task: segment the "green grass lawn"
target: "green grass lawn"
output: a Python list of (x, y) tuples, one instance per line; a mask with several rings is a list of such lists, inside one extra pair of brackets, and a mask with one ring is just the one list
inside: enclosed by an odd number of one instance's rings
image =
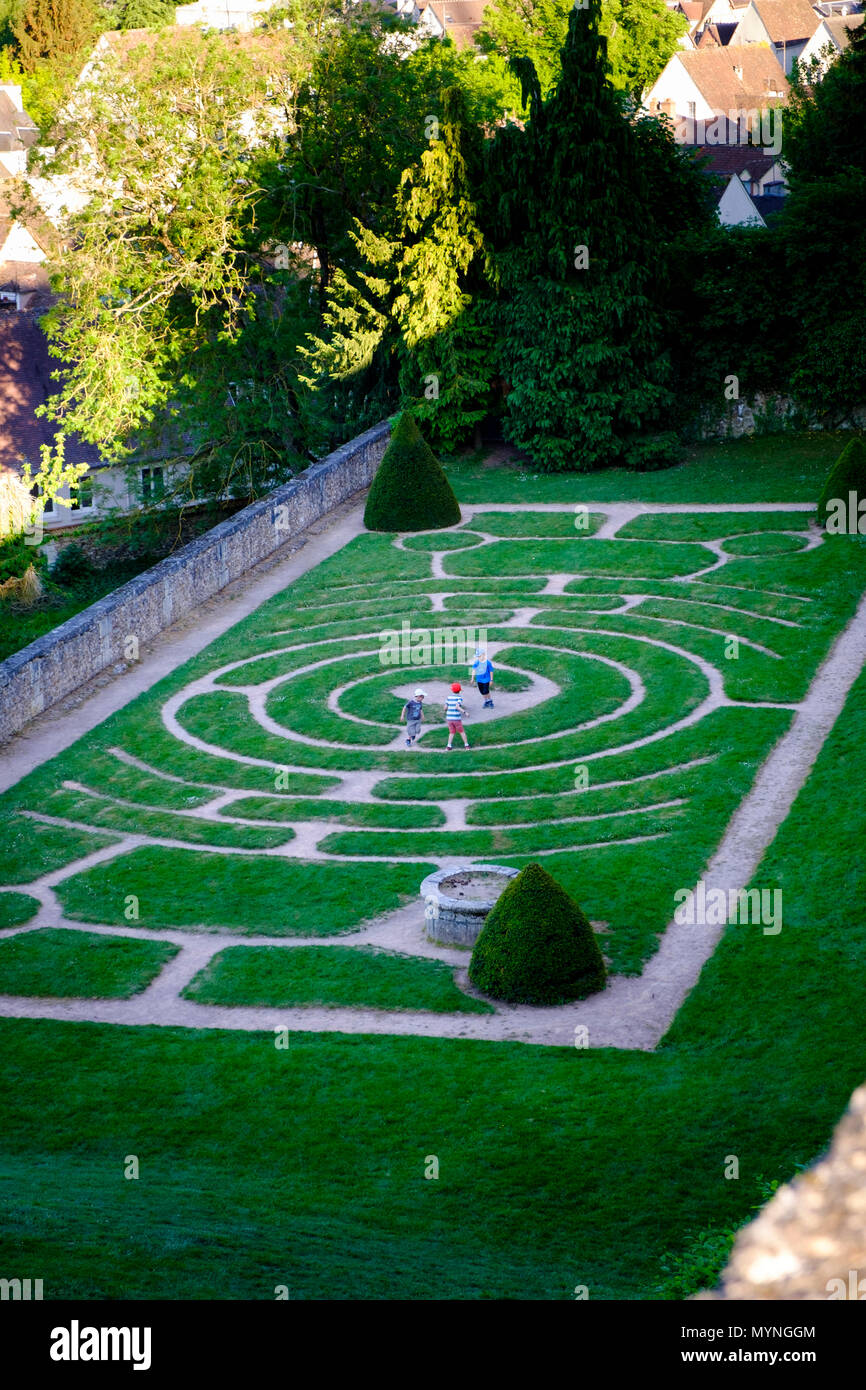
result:
[[(572, 1299), (575, 1284), (588, 1284), (591, 1298), (651, 1299), (664, 1283), (663, 1263), (688, 1246), (693, 1231), (736, 1224), (751, 1214), (758, 1180), (784, 1179), (820, 1153), (866, 1065), (862, 1020), (866, 999), (863, 844), (866, 806), (856, 787), (866, 713), (866, 679), (862, 679), (755, 882), (780, 877), (785, 885), (785, 928), (774, 938), (748, 928), (730, 928), (658, 1053), (650, 1054), (405, 1038), (292, 1034), (285, 1051), (268, 1035), (0, 1020), (0, 1080), (6, 1100), (0, 1166), (5, 1219), (0, 1251), (5, 1266), (40, 1269), (47, 1298), (273, 1298), (276, 1284), (287, 1283), (293, 1299), (459, 1298)], [(123, 1161), (130, 1152), (140, 1157), (141, 1179), (123, 1181)], [(723, 1177), (729, 1154), (740, 1159), (740, 1180)], [(423, 1178), (429, 1155), (439, 1157), (439, 1180)]]
[(176, 955), (179, 948), (166, 942), (143, 941), (64, 929), (39, 929), (0, 942), (0, 994), (51, 997), (128, 998), (145, 988), (168, 961)]
[(32, 918), (39, 909), (40, 903), (38, 899), (25, 894), (10, 892), (2, 892), (0, 896), (0, 928), (12, 927), (26, 922)]
[(465, 994), (454, 985), (452, 968), (440, 961), (403, 956), (375, 948), (306, 947), (292, 948), (262, 947), (232, 947), (218, 953), (184, 991), (185, 996), (203, 1004), (284, 1006), (295, 1005), (352, 1006), (383, 1009), (418, 1009), (446, 1012), (492, 1013), (492, 1006)]
[[(866, 586), (866, 545), (840, 536), (809, 552), (778, 551), (782, 522), (740, 526), (737, 558), (697, 583), (688, 576), (715, 557), (696, 542), (728, 533), (701, 517), (662, 519), (630, 541), (573, 539), (567, 512), (547, 527), (516, 515), (494, 545), (444, 555), (445, 578), (433, 576), (426, 548), (397, 549), (387, 536), (362, 536), (0, 799), (6, 882), (25, 898), (30, 880), (55, 868), (73, 870), (55, 889), (66, 912), (80, 922), (269, 935), (342, 935), (415, 895), (435, 856), (480, 855), (519, 867), (536, 856), (599, 923), (614, 971), (638, 972), (672, 913), (674, 888), (696, 881), (767, 753), (791, 722), (789, 710), (736, 703), (798, 700)], [(866, 1064), (862, 748), (866, 717), (866, 677), (862, 677), (754, 883), (783, 890), (784, 930), (730, 927), (656, 1053), (425, 1038), (293, 1033), (282, 1050), (272, 1034), (0, 1019), (4, 1123), (0, 1138), (1, 1262), (39, 1271), (50, 1297), (272, 1299), (279, 1283), (295, 1298), (570, 1298), (581, 1283), (595, 1300), (663, 1297), (666, 1266), (691, 1249), (697, 1232), (724, 1233), (749, 1215), (762, 1184), (787, 1177), (822, 1150)], [(470, 721), (470, 753), (387, 750), (388, 720), (368, 744), (326, 703), (331, 690), (358, 676), (359, 650), (373, 654), (340, 707), (367, 719), (387, 689), (427, 678), (423, 666), (381, 671), (375, 638), (406, 620), (428, 627), (489, 622), (489, 637), (521, 671), (555, 675), (563, 694), (518, 715), (498, 700), (496, 722)], [(839, 439), (791, 437), (704, 447), (683, 468), (656, 474), (535, 478), (461, 462), (448, 468), (464, 501), (690, 500), (814, 500)], [(191, 990), (218, 1003), (356, 1002), (367, 1007), (475, 1009), (441, 965), (340, 946), (225, 949)], [(194, 822), (208, 842), (170, 849), (196, 808), (223, 788), (250, 792), (260, 828)], [(315, 826), (326, 813), (344, 824), (320, 848), (361, 860), (298, 861), (273, 852), (284, 811)], [(616, 679), (590, 679), (592, 651), (626, 663), (646, 692), (630, 715), (578, 731), (615, 693)], [(162, 722), (163, 703), (193, 679), (255, 657), (224, 689), (181, 705), (178, 720), (207, 746), (185, 747)], [(301, 738), (284, 738), (255, 724), (240, 685), (280, 677), (271, 701)], [(145, 825), (156, 843), (75, 873), (77, 859)], [(62, 973), (62, 942), (31, 931), (0, 945), (42, 952), (50, 984)], [(689, 725), (708, 683), (695, 660), (715, 665), (730, 704)], [(444, 829), (434, 801), (465, 801), (466, 829)], [(542, 594), (550, 569), (588, 575), (562, 593)], [(291, 674), (323, 654), (336, 656), (328, 681)], [(368, 775), (356, 813), (338, 777), (355, 770)], [(35, 824), (23, 811), (62, 815), (92, 829)], [(634, 612), (611, 611), (639, 580), (643, 604)], [(726, 660), (722, 644), (732, 634), (744, 639), (737, 659)], [(127, 1154), (140, 1157), (139, 1181), (122, 1179)], [(64, 782), (131, 803), (118, 810)], [(729, 1155), (739, 1157), (740, 1180), (724, 1178)], [(337, 726), (342, 749), (315, 742)], [(424, 1179), (430, 1156), (438, 1158), (439, 1178)], [(502, 627), (522, 607), (540, 612)]]
[(539, 474), (514, 451), (515, 463), (490, 466), (479, 458), (448, 462), (446, 472), (460, 502), (479, 504), (509, 502), (583, 502), (638, 501), (659, 503), (816, 502), (828, 472), (851, 437), (850, 432), (788, 432), (779, 435), (745, 437), (738, 440), (714, 441), (692, 446), (681, 465), (644, 474), (614, 468), (586, 474)]
[(311, 936), (345, 933), (354, 929), (364, 920), (392, 910), (417, 893), (420, 882), (434, 867), (422, 862), (328, 865), (325, 873), (318, 864), (269, 858), (246, 858), (148, 846), (67, 879), (56, 889), (66, 915), (76, 920), (109, 925), (130, 925), (127, 909), (129, 896), (137, 898), (135, 921), (147, 928), (183, 927), (189, 930), (233, 930), (240, 935)]

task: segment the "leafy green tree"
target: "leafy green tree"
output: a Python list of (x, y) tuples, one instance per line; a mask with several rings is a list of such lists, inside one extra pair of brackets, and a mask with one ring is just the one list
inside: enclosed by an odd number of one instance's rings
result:
[(664, 465), (676, 457), (679, 409), (671, 356), (679, 309), (687, 295), (682, 276), (684, 246), (710, 219), (702, 176), (674, 142), (669, 127), (653, 120), (629, 120), (622, 97), (606, 81), (605, 40), (599, 36), (597, 2), (588, 11), (573, 10), (562, 60), (562, 80), (545, 103), (531, 65), (523, 65), (531, 115), (524, 131), (512, 126), (499, 132), (490, 150), (483, 224), (496, 247), (501, 286), (495, 307), (501, 371), (509, 386), (504, 419), (505, 434), (546, 471), (583, 470), (617, 464), (638, 469)]
[(249, 146), (268, 100), (268, 77), (287, 39), (277, 37), (269, 47), (238, 45), (231, 37), (188, 29), (137, 46), (121, 60), (109, 54), (89, 88), (76, 91), (75, 109), (58, 128), (54, 168), (86, 177), (93, 196), (67, 226), (68, 250), (54, 270), (59, 299), (44, 321), (51, 349), (66, 365), (46, 413), (111, 457), (122, 457), (152, 434), (166, 447), (193, 454), (197, 463), (188, 487), (245, 495), (271, 483), (306, 454), (291, 391), (295, 341), (311, 324), (307, 288), (297, 277), (269, 271), (254, 215), (259, 189), (250, 177)]
[(171, 0), (124, 0), (118, 14), (118, 27), (124, 30), (143, 28), (160, 28), (174, 23), (175, 15), (175, 6)]
[(800, 331), (789, 385), (797, 399), (830, 422), (841, 420), (866, 399), (866, 335), (863, 331), (862, 305), (866, 300), (866, 147), (862, 139), (862, 115), (866, 102), (866, 29), (852, 30), (850, 44), (821, 80), (808, 85), (795, 75), (784, 123), (784, 155), (789, 167), (790, 196), (786, 199), (778, 230), (786, 258), (785, 293)]
[(356, 243), (366, 260), (366, 269), (351, 273), (339, 269), (335, 277), (325, 320), (329, 333), (315, 341), (312, 359), (320, 374), (335, 379), (351, 379), (371, 369), (387, 378), (397, 368), (401, 401), (425, 422), (434, 445), (450, 450), (463, 443), (488, 412), (493, 366), (493, 332), (479, 309), (479, 297), (485, 295), (490, 269), (476, 215), (470, 165), (478, 176), (481, 164), (480, 134), (469, 124), (466, 99), (458, 87), (441, 93), (440, 116), (431, 117), (431, 139), (418, 164), (403, 172), (397, 196), (397, 234), (394, 241), (357, 226)]
[(7, 61), (12, 61), (14, 57), (14, 47), (15, 43), (14, 26), (21, 18), (27, 0), (0, 0), (0, 58), (6, 49), (11, 50), (7, 56)]
[(356, 221), (380, 235), (393, 236), (396, 225), (395, 193), (403, 171), (416, 163), (427, 146), (429, 121), (438, 116), (441, 89), (460, 85), (465, 94), (471, 124), (494, 124), (515, 96), (513, 81), (500, 65), (488, 69), (476, 56), (434, 39), (419, 42), (416, 30), (399, 16), (362, 4), (340, 23), (323, 28), (307, 75), (300, 77), (288, 95), (289, 127), (275, 164), (268, 154), (268, 168), (256, 170), (266, 194), (258, 209), (259, 221), (276, 242), (303, 242), (315, 248), (321, 311), (326, 309), (328, 284), (337, 268), (358, 265), (358, 252), (353, 230)]
[[(689, 28), (685, 17), (668, 9), (663, 0), (603, 0), (597, 20), (600, 33), (607, 39), (611, 82), (618, 88), (638, 96), (654, 82), (677, 47), (678, 40)], [(560, 78), (560, 55), (568, 30), (569, 16), (576, 7), (570, 0), (492, 0), (485, 10), (477, 42), (482, 49), (514, 59), (529, 59), (535, 68), (543, 95), (547, 95)]]

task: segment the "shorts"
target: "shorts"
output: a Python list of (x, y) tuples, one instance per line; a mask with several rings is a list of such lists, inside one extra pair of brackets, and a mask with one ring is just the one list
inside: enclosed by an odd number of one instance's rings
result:
[(406, 728), (407, 736), (414, 739), (418, 737), (420, 733), (422, 725), (422, 721), (420, 720), (407, 720), (407, 724)]
[(489, 694), (490, 686), (490, 682), (485, 682), (477, 681), (477, 687), (479, 692), (486, 696)]
[(448, 728), (450, 734), (463, 733), (463, 724), (461, 720), (447, 720)]

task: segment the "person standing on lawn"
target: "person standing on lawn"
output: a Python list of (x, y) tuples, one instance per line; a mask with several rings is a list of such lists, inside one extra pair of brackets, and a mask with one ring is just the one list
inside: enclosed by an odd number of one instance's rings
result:
[(494, 668), (484, 649), (478, 649), (471, 667), (471, 679), (477, 686), (479, 691), (484, 697), (484, 708), (492, 708), (494, 704), (491, 693), (493, 681)]
[(423, 717), (423, 702), (426, 696), (422, 689), (415, 689), (413, 697), (408, 700), (404, 706), (401, 715), (401, 721), (406, 723), (406, 737), (405, 744), (408, 749), (420, 734)]
[(448, 724), (449, 736), (446, 751), (451, 750), (455, 733), (459, 733), (463, 740), (463, 745), (467, 748), (469, 747), (462, 720), (465, 712), (465, 708), (461, 693), (461, 685), (455, 681), (452, 685), (445, 708), (445, 717)]

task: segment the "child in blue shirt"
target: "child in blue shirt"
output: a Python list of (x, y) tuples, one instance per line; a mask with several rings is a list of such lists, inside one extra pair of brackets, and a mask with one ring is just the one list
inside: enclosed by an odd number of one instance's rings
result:
[(494, 667), (487, 656), (485, 649), (476, 650), (475, 658), (470, 669), (471, 680), (476, 683), (479, 691), (484, 697), (484, 708), (493, 707), (494, 703), (490, 693), (493, 682)]

